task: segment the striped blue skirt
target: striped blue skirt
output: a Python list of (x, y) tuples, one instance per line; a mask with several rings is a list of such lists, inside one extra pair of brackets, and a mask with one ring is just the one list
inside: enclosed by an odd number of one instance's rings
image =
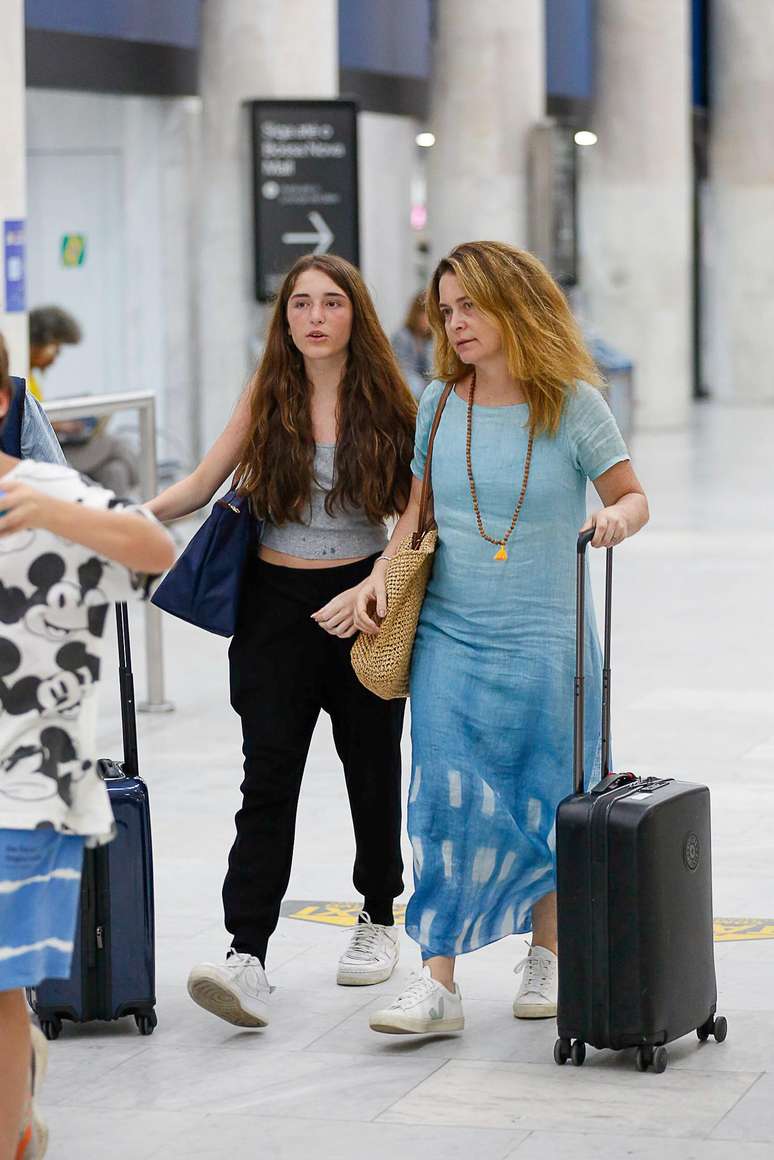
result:
[(78, 836), (63, 835), (51, 829), (29, 830), (0, 829), (0, 991), (36, 986), (46, 978), (69, 978), (78, 909), (85, 838)]
[[(407, 908), (406, 929), (426, 957), (462, 955), (509, 935), (531, 931), (533, 904), (555, 890), (555, 816), (557, 805), (572, 790), (573, 641), (568, 637), (566, 656), (557, 658), (540, 642), (532, 649), (481, 648), (464, 643), (421, 623), (412, 657), (411, 698), (413, 764), (407, 823), (413, 849), (414, 893)], [(599, 766), (600, 680), (588, 680), (585, 769), (594, 776)], [(595, 659), (599, 648), (589, 638), (589, 648)]]

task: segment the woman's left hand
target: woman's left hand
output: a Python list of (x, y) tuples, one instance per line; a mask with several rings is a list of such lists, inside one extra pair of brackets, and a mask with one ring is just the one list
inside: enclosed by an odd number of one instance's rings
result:
[(329, 634), (342, 638), (347, 638), (355, 635), (358, 631), (354, 623), (354, 615), (355, 603), (358, 592), (358, 587), (354, 587), (341, 593), (312, 615), (312, 619)]
[(615, 504), (601, 509), (589, 517), (580, 530), (581, 532), (595, 528), (595, 533), (590, 546), (597, 548), (608, 548), (618, 545), (630, 535), (628, 516), (620, 504)]

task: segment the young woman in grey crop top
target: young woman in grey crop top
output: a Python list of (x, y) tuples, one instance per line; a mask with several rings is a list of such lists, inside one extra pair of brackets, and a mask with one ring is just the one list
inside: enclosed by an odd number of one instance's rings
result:
[(189, 974), (188, 991), (200, 1006), (238, 1026), (264, 1026), (268, 1021), (269, 988), (264, 969), (267, 942), (276, 925), (290, 874), (298, 796), (312, 732), (322, 708), (331, 716), (335, 745), (344, 769), (356, 841), (354, 885), (364, 899), (361, 918), (338, 965), (337, 982), (347, 986), (386, 981), (398, 960), (391, 903), (403, 890), (400, 846), (402, 702), (384, 702), (360, 686), (349, 663), (357, 595), (386, 544), (385, 520), (402, 512), (410, 493), (415, 407), (358, 270), (332, 254), (300, 258), (283, 282), (269, 327), (263, 360), (225, 429), (196, 471), (149, 503), (160, 519), (173, 519), (205, 505), (233, 471), (241, 493), (248, 495), (261, 535), (244, 573), (236, 630), (229, 652), (232, 704), (241, 718), (244, 742), (243, 799), (223, 890), (226, 926), (233, 940), (226, 962), (197, 964)]

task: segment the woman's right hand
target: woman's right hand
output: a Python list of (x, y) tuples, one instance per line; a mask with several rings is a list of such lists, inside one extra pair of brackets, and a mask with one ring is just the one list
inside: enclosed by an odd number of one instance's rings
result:
[(383, 620), (387, 612), (386, 576), (388, 565), (387, 560), (377, 560), (370, 576), (360, 585), (354, 607), (354, 623), (357, 629), (368, 635), (373, 635), (379, 632)]

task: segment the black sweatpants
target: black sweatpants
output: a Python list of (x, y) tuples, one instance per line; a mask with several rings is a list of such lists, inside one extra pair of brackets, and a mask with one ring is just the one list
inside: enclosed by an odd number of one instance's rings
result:
[(236, 816), (236, 835), (223, 888), (225, 921), (234, 949), (258, 956), (264, 963), (268, 939), (275, 929), (291, 871), (297, 806), (304, 768), (315, 724), (322, 708), (330, 715), (336, 749), (344, 769), (356, 842), (353, 882), (373, 922), (392, 924), (392, 900), (402, 892), (401, 821), (401, 738), (405, 701), (383, 701), (360, 686), (350, 664), (352, 640), (329, 635), (309, 617), (340, 592), (361, 582), (370, 572), (374, 559), (328, 569), (294, 569), (268, 564), (255, 557), (247, 564), (236, 631), (229, 650), (232, 704), (242, 721), (244, 762), (243, 803)]

